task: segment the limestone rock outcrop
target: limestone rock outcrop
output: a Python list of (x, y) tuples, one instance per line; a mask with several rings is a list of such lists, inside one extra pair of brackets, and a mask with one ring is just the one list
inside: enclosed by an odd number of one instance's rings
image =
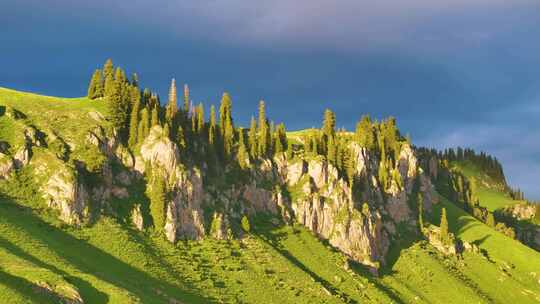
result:
[[(204, 221), (204, 215), (202, 209), (202, 204), (205, 194), (203, 187), (201, 172), (197, 168), (189, 169), (185, 169), (181, 163), (178, 148), (168, 137), (164, 135), (164, 130), (159, 126), (155, 126), (143, 143), (141, 149), (141, 159), (155, 169), (162, 170), (168, 183), (168, 187), (171, 191), (172, 201), (167, 203), (165, 231), (168, 239), (174, 243), (178, 238), (185, 239), (200, 239), (205, 236)], [(142, 169), (142, 166), (135, 164), (134, 167)]]
[(504, 212), (519, 220), (525, 220), (532, 219), (536, 214), (536, 208), (534, 205), (526, 204), (518, 204), (511, 206), (504, 209), (503, 212)]
[(80, 225), (83, 221), (87, 213), (88, 200), (89, 198), (85, 185), (79, 181), (76, 171), (68, 167), (63, 167), (65, 168), (56, 169), (56, 171), (45, 183), (42, 188), (43, 196), (49, 207), (58, 210), (60, 213), (60, 219), (69, 224)]

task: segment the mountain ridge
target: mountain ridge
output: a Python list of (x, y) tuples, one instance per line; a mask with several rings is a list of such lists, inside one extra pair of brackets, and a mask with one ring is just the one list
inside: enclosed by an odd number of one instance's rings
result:
[[(161, 250), (171, 251), (209, 245), (226, 251), (233, 247), (252, 255), (260, 245), (272, 252), (270, 260), (288, 260), (300, 274), (312, 277), (319, 286), (312, 294), (312, 302), (323, 294), (337, 302), (355, 302), (373, 298), (410, 302), (413, 298), (391, 269), (400, 265), (385, 253), (400, 238), (410, 234), (415, 241), (402, 249), (436, 253), (432, 265), (456, 264), (458, 277), (443, 275), (443, 265), (438, 275), (472, 292), (455, 302), (471, 301), (476, 296), (478, 301), (497, 302), (506, 298), (483, 278), (474, 278), (474, 273), (460, 266), (455, 257), (446, 257), (418, 235), (416, 191), (422, 195), (422, 205), (430, 222), (437, 225), (442, 205), (449, 211), (450, 230), (457, 236), (487, 252), (462, 254), (471, 261), (497, 258), (493, 265), (504, 265), (509, 254), (493, 255), (495, 244), (486, 249), (482, 237), (494, 238), (490, 228), (471, 217), (465, 221), (487, 228), (475, 233), (467, 234), (471, 229), (459, 219), (466, 216), (458, 207), (436, 193), (430, 177), (421, 172), (421, 163), (405, 139), (397, 140), (396, 148), (380, 150), (391, 155), (382, 158), (353, 142), (342, 145), (356, 152), (356, 166), (338, 169), (327, 160), (331, 155), (320, 155), (317, 148), (299, 148), (298, 143), (291, 142), (291, 151), (278, 152), (272, 157), (249, 158), (244, 160), (228, 159), (213, 169), (211, 162), (202, 162), (182, 147), (182, 140), (170, 140), (171, 128), (156, 126), (149, 128), (149, 135), (132, 147), (124, 146), (119, 132), (109, 126), (103, 100), (74, 99), (83, 110), (71, 113), (70, 105), (56, 107), (54, 117), (62, 117), (53, 125), (42, 111), (20, 101), (39, 97), (22, 93), (0, 92), (0, 102), (6, 109), (0, 120), (13, 131), (20, 131), (18, 135), (2, 137), (10, 146), (1, 152), (14, 160), (8, 173), (3, 168), (3, 199), (12, 202), (3, 204), (2, 209), (18, 214), (16, 206), (23, 206), (38, 216), (28, 221), (39, 223), (45, 217), (58, 228), (53, 228), (57, 236), (65, 235), (64, 229), (79, 236), (101, 225), (112, 227), (129, 238), (144, 239)], [(54, 289), (49, 282), (43, 289), (49, 298), (73, 299), (80, 302), (89, 297), (104, 302), (144, 302), (183, 301), (210, 302), (219, 300), (257, 302), (255, 295), (262, 292), (260, 288), (253, 288), (251, 295), (233, 292), (220, 298), (219, 293), (209, 291), (211, 298), (197, 298), (201, 290), (185, 294), (180, 291), (194, 289), (177, 287), (186, 279), (171, 279), (172, 285), (162, 289), (141, 289), (131, 286), (126, 299), (109, 289), (105, 297), (79, 281), (58, 284), (68, 290), (79, 290), (80, 301), (76, 294)], [(341, 286), (340, 279), (326, 278), (298, 261), (311, 259), (272, 233), (284, 229), (286, 238), (294, 238), (297, 229), (322, 251), (340, 249), (342, 253), (335, 252), (342, 262), (340, 276), (347, 274), (346, 282), (360, 280), (369, 287), (363, 292)], [(533, 304), (539, 284), (531, 278), (538, 261), (537, 252), (520, 249), (520, 255), (533, 261), (532, 268), (520, 260), (508, 269), (511, 294)], [(152, 197), (160, 195), (157, 180), (165, 180), (167, 191), (163, 227), (155, 227), (158, 217), (152, 208)], [(320, 219), (331, 219), (332, 226), (345, 219), (340, 235), (358, 226), (358, 231), (341, 238)], [(290, 283), (286, 276), (266, 268), (256, 281), (277, 277)], [(201, 153), (210, 146), (194, 137), (184, 139)], [(213, 290), (220, 290), (219, 278), (195, 283)], [(417, 286), (424, 302), (438, 302), (437, 298), (421, 287)], [(240, 129), (233, 147), (239, 155), (244, 135)], [(142, 276), (151, 281), (153, 276), (124, 268), (124, 272), (133, 277)], [(58, 212), (50, 209), (59, 209), (61, 221), (82, 226), (70, 229), (57, 220)], [(521, 280), (527, 280), (530, 292), (517, 291)], [(30, 195), (13, 196), (8, 193), (28, 188)], [(45, 204), (27, 201), (30, 196), (39, 201), (44, 199), (41, 192), (48, 193)], [(22, 256), (23, 250), (7, 249), (8, 256)], [(3, 219), (3, 236), (14, 223)], [(12, 267), (6, 275), (20, 277), (21, 273)], [(501, 235), (495, 238), (500, 242), (516, 242)], [(75, 131), (66, 123), (74, 119), (79, 130)], [(80, 126), (80, 118), (73, 118), (83, 113), (88, 121)], [(503, 271), (482, 262), (484, 266), (498, 274)], [(249, 218), (250, 228), (242, 227), (243, 217)], [(89, 238), (96, 244), (102, 236), (96, 234)], [(198, 123), (182, 121), (180, 125), (192, 127)], [(114, 260), (107, 258), (112, 264), (127, 259), (123, 256)], [(81, 239), (69, 237), (68, 242), (75, 245)], [(180, 239), (200, 240), (199, 246)], [(236, 284), (227, 281), (230, 290), (236, 290)], [(380, 169), (386, 161), (390, 162), (386, 171)], [(381, 277), (374, 277), (364, 272), (370, 270)], [(397, 236), (382, 236), (394, 230)], [(163, 236), (176, 245), (166, 245)], [(344, 142), (357, 139), (344, 138), (335, 138)], [(204, 136), (211, 125), (205, 122)], [(445, 299), (448, 303), (453, 298), (450, 292)], [(27, 118), (13, 118), (19, 115), (10, 113), (20, 113)], [(74, 257), (66, 251), (59, 251), (65, 256)], [(92, 109), (97, 102), (102, 111)], [(17, 295), (14, 288), (3, 288)], [(22, 286), (40, 284), (30, 281)], [(16, 100), (10, 99), (13, 94), (20, 95)], [(167, 113), (165, 108), (161, 119), (166, 119)], [(43, 238), (47, 242), (54, 242), (54, 238)], [(28, 292), (18, 292), (23, 299)], [(218, 170), (218, 174), (211, 175), (210, 170)], [(77, 204), (84, 201), (91, 202), (83, 206)], [(226, 279), (235, 275), (220, 275)]]

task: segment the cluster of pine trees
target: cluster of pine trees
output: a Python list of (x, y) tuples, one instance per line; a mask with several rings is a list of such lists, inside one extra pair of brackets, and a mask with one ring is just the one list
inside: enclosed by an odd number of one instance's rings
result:
[[(372, 121), (369, 115), (363, 115), (358, 122), (354, 134), (349, 134), (344, 130), (336, 130), (336, 118), (335, 113), (327, 109), (324, 113), (322, 128), (318, 132), (315, 130), (304, 135), (303, 142), (303, 151), (309, 155), (325, 157), (327, 161), (336, 167), (341, 176), (345, 177), (351, 185), (356, 185), (354, 178), (354, 173), (356, 165), (354, 156), (350, 146), (351, 141), (356, 142), (359, 146), (376, 153), (380, 157), (379, 170), (379, 177), (381, 186), (385, 189), (391, 186), (392, 180), (396, 182), (398, 186), (402, 186), (401, 177), (397, 168), (402, 145), (405, 140), (400, 134), (396, 124), (395, 118), (391, 117), (380, 122)], [(336, 136), (339, 132), (340, 136)]]
[[(400, 134), (393, 117), (380, 122), (374, 121), (367, 115), (362, 117), (358, 123), (354, 134), (336, 130), (336, 114), (329, 110), (325, 111), (321, 129), (306, 135), (301, 146), (290, 145), (287, 139), (286, 129), (284, 123), (276, 124), (267, 118), (265, 102), (260, 100), (257, 117), (252, 117), (248, 129), (235, 126), (232, 114), (232, 99), (228, 93), (223, 93), (217, 114), (215, 105), (210, 106), (208, 119), (205, 115), (205, 109), (202, 103), (194, 105), (190, 97), (189, 87), (184, 84), (181, 106), (179, 106), (178, 94), (175, 80), (171, 81), (167, 102), (162, 104), (158, 95), (147, 89), (141, 90), (136, 73), (129, 80), (121, 67), (115, 67), (109, 58), (102, 68), (95, 71), (91, 78), (88, 90), (88, 98), (107, 104), (108, 118), (119, 134), (122, 141), (127, 147), (132, 149), (142, 143), (154, 126), (160, 125), (169, 139), (177, 144), (185, 160), (204, 165), (211, 171), (220, 170), (232, 164), (242, 170), (249, 168), (251, 164), (262, 158), (270, 158), (279, 153), (286, 152), (291, 158), (294, 153), (304, 153), (310, 155), (323, 157), (338, 169), (339, 174), (350, 182), (351, 186), (356, 185), (354, 178), (355, 162), (350, 145), (351, 140), (368, 150), (374, 151), (380, 156), (379, 173), (381, 186), (386, 189), (394, 182), (401, 187), (401, 177), (397, 169), (401, 146), (405, 140)], [(149, 177), (150, 185), (149, 196), (155, 207), (153, 211), (155, 220), (161, 224), (163, 217), (158, 216), (156, 212), (163, 214), (165, 209), (163, 201), (166, 196), (166, 185), (159, 184), (158, 173), (153, 173)]]
[(511, 198), (515, 200), (526, 200), (524, 193), (520, 188), (514, 189), (508, 187), (508, 192)]
[(469, 161), (479, 167), (479, 169), (488, 174), (492, 178), (496, 181), (506, 185), (505, 178), (502, 166), (496, 157), (491, 156), (484, 152), (477, 153), (473, 149), (457, 147), (456, 149), (450, 148), (439, 152), (439, 159), (445, 159), (450, 162), (455, 161)]

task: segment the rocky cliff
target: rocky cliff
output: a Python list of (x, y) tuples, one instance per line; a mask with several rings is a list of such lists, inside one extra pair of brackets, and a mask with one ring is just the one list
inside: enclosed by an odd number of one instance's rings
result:
[[(418, 191), (424, 196), (425, 210), (431, 210), (431, 204), (436, 202), (433, 187), (418, 167), (415, 153), (408, 144), (403, 145), (395, 169), (399, 171), (400, 183), (394, 181), (388, 189), (382, 189), (378, 178), (379, 160), (376, 155), (353, 143), (351, 147), (355, 160), (354, 178), (364, 187), (354, 195), (349, 183), (338, 174), (338, 170), (322, 158), (297, 157), (289, 160), (285, 154), (279, 154), (272, 159), (264, 159), (250, 167), (247, 183), (229, 185), (226, 189), (203, 183), (205, 173), (197, 168), (188, 168), (180, 158), (177, 146), (167, 138), (160, 127), (154, 127), (141, 148), (141, 156), (136, 162), (143, 161), (163, 170), (170, 186), (172, 200), (167, 203), (165, 231), (168, 239), (173, 242), (180, 238), (197, 239), (203, 238), (208, 230), (216, 238), (226, 238), (232, 227), (231, 222), (238, 222), (242, 214), (256, 215), (260, 213), (268, 214), (285, 223), (295, 221), (305, 226), (321, 238), (328, 240), (330, 244), (357, 261), (376, 268), (385, 262), (385, 256), (392, 238), (397, 235), (396, 223), (415, 225), (416, 215), (412, 214), (408, 201), (416, 183), (420, 185)], [(204, 216), (203, 205), (208, 210), (215, 210), (213, 214)], [(141, 169), (144, 165), (136, 164), (135, 167)], [(204, 218), (211, 218), (206, 223)]]
[[(264, 159), (251, 163), (249, 169), (244, 170), (242, 181), (223, 186), (212, 183), (204, 164), (195, 165), (187, 159), (182, 159), (177, 145), (168, 138), (161, 127), (155, 126), (141, 145), (132, 152), (121, 145), (115, 132), (106, 133), (100, 126), (88, 132), (85, 143), (103, 158), (98, 160), (70, 163), (46, 153), (53, 161), (35, 160), (36, 175), (41, 182), (41, 191), (48, 206), (58, 210), (60, 218), (69, 224), (80, 225), (89, 217), (89, 206), (93, 204), (98, 209), (115, 215), (109, 203), (112, 198), (130, 200), (132, 190), (131, 185), (138, 181), (144, 183), (149, 170), (160, 170), (167, 186), (164, 232), (169, 241), (174, 242), (180, 239), (200, 240), (208, 235), (220, 239), (243, 235), (239, 228), (240, 218), (245, 215), (252, 217), (262, 214), (269, 215), (274, 224), (289, 224), (295, 222), (305, 226), (320, 238), (325, 240), (351, 258), (376, 270), (384, 261), (391, 241), (398, 236), (397, 224), (415, 226), (417, 216), (411, 207), (410, 199), (418, 192), (424, 197), (424, 210), (430, 210), (437, 197), (428, 177), (420, 170), (414, 150), (406, 143), (402, 144), (394, 166), (389, 168), (390, 182), (383, 188), (379, 175), (381, 161), (375, 152), (369, 151), (355, 143), (350, 143), (354, 166), (353, 170), (354, 186), (342, 176), (334, 166), (321, 157), (303, 156), (288, 157), (285, 153), (278, 154), (272, 159)], [(14, 168), (26, 165), (32, 159), (30, 147), (39, 144), (30, 135), (18, 156), (2, 155), (3, 163), (10, 163), (0, 167), (4, 177)], [(131, 220), (139, 230), (149, 225), (144, 222), (144, 209), (137, 201), (130, 214)], [(221, 168), (223, 174), (229, 169)]]

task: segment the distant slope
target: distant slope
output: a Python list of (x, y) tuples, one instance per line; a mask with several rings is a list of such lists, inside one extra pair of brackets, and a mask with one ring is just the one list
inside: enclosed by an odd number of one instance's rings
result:
[(485, 207), (490, 211), (494, 211), (498, 209), (525, 202), (512, 199), (508, 193), (505, 182), (501, 181), (497, 181), (492, 178), (473, 163), (469, 161), (456, 161), (451, 164), (455, 170), (456, 169), (464, 174), (469, 180), (469, 181), (474, 180), (476, 185), (476, 191), (475, 193), (479, 200), (481, 206)]

